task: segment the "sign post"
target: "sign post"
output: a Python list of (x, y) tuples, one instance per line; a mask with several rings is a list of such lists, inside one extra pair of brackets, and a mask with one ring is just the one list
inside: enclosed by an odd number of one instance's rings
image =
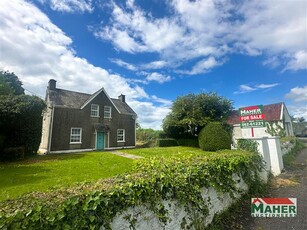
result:
[(240, 124), (241, 128), (251, 128), (251, 132), (253, 138), (254, 136), (254, 128), (265, 127), (265, 117), (263, 113), (263, 105), (256, 105), (254, 106), (244, 107), (239, 109), (240, 120)]

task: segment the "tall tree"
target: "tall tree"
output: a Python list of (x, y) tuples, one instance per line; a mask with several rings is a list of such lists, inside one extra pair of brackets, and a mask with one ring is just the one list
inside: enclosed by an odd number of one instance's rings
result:
[(200, 94), (189, 94), (185, 96), (178, 97), (174, 102), (172, 106), (171, 111), (165, 118), (162, 125), (165, 132), (169, 135), (174, 137), (187, 136), (196, 136), (204, 126), (210, 122), (214, 121), (225, 122), (232, 109), (232, 102), (224, 97), (220, 96), (215, 93), (202, 93)]
[(40, 142), (42, 127), (42, 112), (46, 106), (43, 100), (35, 96), (25, 95), (22, 86), (22, 84), (15, 74), (1, 71), (0, 74), (0, 160), (10, 160), (23, 157), (37, 152)]
[(22, 87), (22, 83), (16, 75), (12, 72), (4, 71), (0, 71), (0, 80), (0, 84), (2, 80), (3, 81), (13, 90), (13, 94), (16, 95), (20, 95), (24, 94), (24, 88)]

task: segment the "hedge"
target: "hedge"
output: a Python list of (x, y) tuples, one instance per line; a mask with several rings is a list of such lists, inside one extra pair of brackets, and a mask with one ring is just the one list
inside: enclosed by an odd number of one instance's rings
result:
[(212, 122), (203, 128), (199, 134), (198, 141), (199, 139), (199, 144), (200, 148), (206, 151), (215, 151), (225, 149), (231, 149), (231, 137), (228, 132), (224, 129), (221, 123), (217, 122)]
[(198, 147), (199, 147), (198, 138), (190, 139), (192, 138), (180, 138), (182, 139), (178, 139), (178, 144), (181, 146)]
[[(261, 157), (257, 154), (241, 151), (220, 151), (219, 154), (179, 154), (175, 157), (167, 158), (151, 158), (138, 161), (135, 169), (137, 173), (121, 176), (111, 179), (105, 180), (99, 184), (95, 184), (79, 190), (74, 196), (66, 195), (73, 190), (68, 188), (67, 194), (54, 191), (49, 195), (53, 200), (41, 194), (35, 199), (26, 198), (12, 202), (2, 202), (0, 210), (0, 229), (99, 229), (102, 225), (106, 229), (110, 229), (110, 224), (115, 216), (130, 207), (145, 204), (159, 219), (162, 225), (168, 222), (168, 214), (163, 204), (163, 200), (176, 200), (185, 207), (189, 219), (199, 215), (198, 221), (202, 221), (208, 213), (208, 205), (201, 195), (201, 187), (213, 187), (220, 192), (238, 192), (235, 186), (235, 182), (232, 177), (234, 173), (239, 174), (248, 185), (252, 186), (259, 181), (258, 171), (263, 168)], [(182, 225), (184, 229), (192, 227), (185, 225), (184, 219)], [(131, 219), (131, 225), (134, 229), (135, 219)], [(23, 201), (30, 203), (27, 207)]]
[(157, 142), (157, 146), (160, 147), (165, 147), (178, 146), (178, 144), (177, 140), (170, 138), (166, 139), (158, 139)]

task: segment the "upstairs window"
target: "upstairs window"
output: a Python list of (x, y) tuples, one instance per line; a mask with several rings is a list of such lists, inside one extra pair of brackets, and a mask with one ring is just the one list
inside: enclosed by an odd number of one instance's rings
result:
[(117, 142), (125, 142), (125, 129), (118, 129), (117, 132)]
[(70, 139), (70, 143), (72, 144), (81, 143), (82, 133), (82, 128), (71, 128)]
[(95, 104), (92, 104), (91, 107), (91, 117), (99, 117), (99, 105)]
[(111, 118), (111, 107), (109, 106), (104, 106), (104, 118)]

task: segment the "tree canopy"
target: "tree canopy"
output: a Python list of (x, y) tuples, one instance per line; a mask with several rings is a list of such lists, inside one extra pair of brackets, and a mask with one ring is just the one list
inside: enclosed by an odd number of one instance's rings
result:
[(0, 74), (0, 160), (10, 160), (23, 157), (34, 153), (37, 151), (40, 143), (42, 127), (42, 112), (45, 108), (45, 104), (43, 100), (36, 96), (25, 95), (22, 86), (22, 84), (15, 74), (1, 71)]
[(171, 112), (166, 116), (163, 122), (162, 126), (164, 130), (168, 135), (173, 137), (188, 136), (197, 136), (201, 129), (209, 123), (214, 121), (223, 122), (227, 119), (232, 109), (232, 102), (224, 97), (220, 96), (215, 93), (201, 93), (199, 94), (190, 94), (183, 96), (178, 97), (173, 103), (171, 108)]
[(12, 94), (16, 95), (20, 95), (24, 94), (24, 90), (22, 86), (22, 83), (16, 75), (12, 72), (4, 71), (0, 71), (0, 95), (8, 95)]

